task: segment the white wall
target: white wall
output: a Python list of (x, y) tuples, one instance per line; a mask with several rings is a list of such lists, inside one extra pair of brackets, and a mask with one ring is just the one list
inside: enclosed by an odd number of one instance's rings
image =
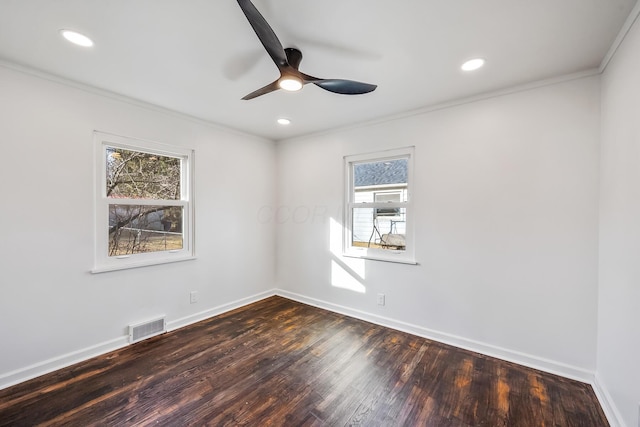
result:
[[(0, 67), (0, 129), (2, 161), (0, 165), (0, 190), (3, 200), (0, 210), (1, 237), (0, 276), (0, 387), (84, 357), (123, 345), (126, 325), (165, 313), (170, 327), (176, 327), (237, 304), (273, 288), (275, 277), (275, 231), (273, 225), (259, 221), (258, 214), (262, 206), (273, 205), (275, 198), (275, 146), (273, 142), (228, 131), (184, 118)], [(93, 155), (92, 134), (95, 130), (151, 140), (195, 149), (196, 244), (197, 260), (94, 275), (89, 273), (93, 260)], [(190, 290), (199, 291), (199, 302), (189, 304)]]
[(640, 22), (636, 22), (602, 77), (602, 117), (600, 207), (599, 321), (598, 326), (598, 382), (610, 399), (619, 418), (629, 427), (640, 425), (638, 414), (640, 403), (640, 168), (640, 70)]
[[(286, 295), (480, 351), (589, 381), (596, 367), (599, 110), (599, 77), (593, 76), (380, 123), (278, 143), (278, 163), (279, 208), (273, 220), (278, 226), (278, 284)], [(411, 145), (415, 145), (416, 256), (419, 266), (356, 260), (340, 256), (343, 191), (343, 156)], [(383, 307), (376, 306), (376, 293), (386, 293), (387, 304)]]

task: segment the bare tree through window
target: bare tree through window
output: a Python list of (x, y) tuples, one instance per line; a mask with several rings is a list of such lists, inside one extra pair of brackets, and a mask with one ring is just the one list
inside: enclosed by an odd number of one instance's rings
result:
[(162, 201), (181, 200), (181, 168), (182, 162), (180, 158), (113, 147), (106, 147), (106, 196), (110, 199), (109, 208), (109, 256), (120, 256), (141, 253), (181, 249), (183, 245), (183, 207), (162, 203)]

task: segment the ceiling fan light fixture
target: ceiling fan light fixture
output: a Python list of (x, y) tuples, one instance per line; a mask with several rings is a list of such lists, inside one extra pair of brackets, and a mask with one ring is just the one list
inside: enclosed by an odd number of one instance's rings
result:
[(297, 91), (302, 89), (303, 85), (301, 80), (296, 77), (291, 76), (287, 76), (280, 79), (278, 83), (279, 87), (287, 91)]
[(462, 64), (461, 69), (464, 71), (473, 71), (483, 67), (486, 61), (482, 58), (475, 58), (470, 60), (469, 60)]
[(84, 47), (91, 47), (95, 44), (90, 38), (80, 33), (70, 30), (65, 29), (61, 29), (60, 32), (63, 37), (68, 41), (76, 45)]

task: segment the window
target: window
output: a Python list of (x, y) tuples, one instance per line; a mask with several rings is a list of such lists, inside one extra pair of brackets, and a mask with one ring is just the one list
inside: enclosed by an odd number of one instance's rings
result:
[(95, 199), (96, 233), (95, 264), (93, 272), (97, 272), (177, 261), (193, 258), (193, 204), (191, 174), (193, 155), (191, 150), (168, 146), (157, 143), (95, 132), (96, 156), (96, 195)]
[(370, 154), (345, 157), (346, 178), (347, 184), (345, 202), (345, 255), (387, 261), (414, 263), (414, 249), (412, 229), (411, 194), (410, 190), (413, 153), (413, 147)]

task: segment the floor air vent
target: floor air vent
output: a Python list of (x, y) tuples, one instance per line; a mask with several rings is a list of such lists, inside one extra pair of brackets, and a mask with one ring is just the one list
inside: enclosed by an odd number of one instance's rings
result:
[(136, 324), (129, 326), (129, 342), (134, 343), (160, 334), (166, 332), (166, 322), (164, 317), (157, 319)]

